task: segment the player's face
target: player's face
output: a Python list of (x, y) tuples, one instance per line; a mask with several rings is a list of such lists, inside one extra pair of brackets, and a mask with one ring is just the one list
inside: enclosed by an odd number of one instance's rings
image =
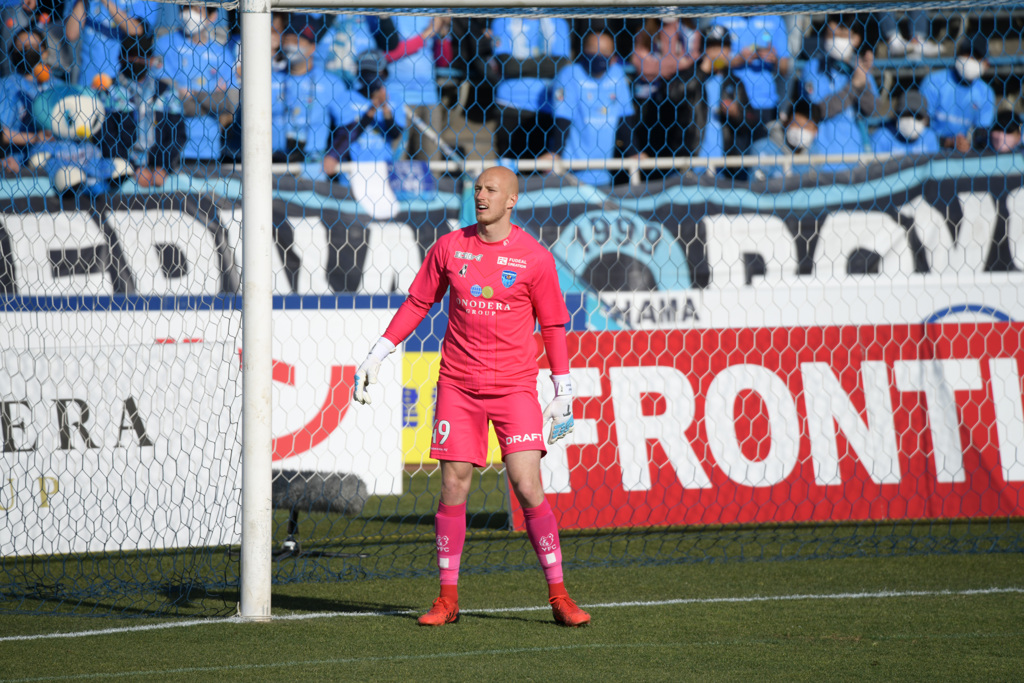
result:
[[(475, 186), (474, 194), (476, 218), (477, 222), (483, 225), (489, 225), (497, 222), (509, 215), (517, 198), (517, 188), (514, 190), (508, 178), (503, 174), (489, 170), (481, 174)], [(509, 173), (514, 178), (514, 174)]]

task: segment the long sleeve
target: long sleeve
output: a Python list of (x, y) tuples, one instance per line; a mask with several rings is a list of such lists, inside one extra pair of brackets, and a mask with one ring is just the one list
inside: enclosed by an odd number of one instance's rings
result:
[(876, 110), (877, 102), (877, 98), (870, 79), (865, 85), (861, 92), (857, 94), (857, 105), (859, 114), (866, 117), (873, 116)]
[(852, 102), (850, 97), (852, 90), (852, 86), (848, 85), (824, 97), (818, 102), (817, 107), (822, 120), (834, 117), (840, 114), (848, 108)]
[(429, 312), (434, 303), (418, 299), (410, 295), (399, 308), (383, 335), (387, 339), (397, 346), (407, 338), (416, 328)]
[(448, 278), (445, 272), (443, 250), (439, 245), (435, 245), (428, 252), (421, 267), (409, 289), (409, 293), (405, 301), (399, 308), (385, 332), (383, 336), (397, 346), (410, 335), (429, 312), (434, 303), (441, 301), (449, 286)]
[(416, 35), (408, 39), (400, 41), (396, 47), (385, 54), (386, 61), (390, 63), (419, 51), (424, 47), (425, 41), (421, 35)]
[(156, 114), (156, 139), (148, 154), (148, 161), (151, 166), (172, 170), (177, 168), (180, 160), (181, 152), (187, 141), (188, 136), (186, 124), (183, 115), (174, 113)]
[(369, 125), (372, 125), (373, 117), (369, 115), (366, 115), (357, 121), (346, 125), (340, 125), (336, 127), (332, 134), (330, 144), (324, 155), (341, 161), (345, 160), (351, 146), (362, 134)]
[(564, 375), (569, 373), (569, 362), (566, 335), (564, 325), (549, 325), (541, 328), (541, 333), (552, 375)]

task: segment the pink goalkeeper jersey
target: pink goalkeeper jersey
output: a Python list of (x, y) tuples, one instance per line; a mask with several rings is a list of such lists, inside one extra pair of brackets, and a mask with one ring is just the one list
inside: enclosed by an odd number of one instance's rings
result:
[[(536, 343), (533, 336), (537, 320), (542, 327), (566, 324), (569, 320), (552, 255), (531, 236), (514, 224), (506, 240), (492, 243), (481, 241), (474, 225), (442, 236), (429, 251), (410, 289), (406, 304), (425, 313), (433, 303), (439, 302), (450, 288), (448, 328), (443, 341), (440, 378), (478, 394), (513, 388), (534, 389), (538, 372)], [(397, 344), (405, 338), (396, 327), (402, 327), (397, 314), (384, 336)]]

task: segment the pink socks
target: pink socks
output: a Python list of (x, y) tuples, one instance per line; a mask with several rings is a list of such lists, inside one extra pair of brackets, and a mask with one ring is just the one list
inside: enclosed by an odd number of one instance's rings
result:
[(542, 504), (534, 508), (524, 508), (525, 523), (529, 538), (542, 567), (549, 585), (559, 585), (563, 583), (562, 556), (556, 519), (546, 499)]
[[(456, 586), (458, 582), (460, 562), (466, 535), (466, 504), (451, 506), (439, 502), (435, 520), (437, 559), (440, 574), (441, 594), (457, 600)], [(553, 594), (565, 593), (563, 582), (562, 558), (557, 521), (546, 499), (542, 504), (534, 508), (523, 508), (528, 536), (540, 562), (550, 589), (554, 589)]]
[(457, 586), (460, 561), (465, 541), (466, 531), (466, 503), (452, 507), (439, 502), (435, 520), (435, 529), (438, 567), (440, 571), (440, 586)]

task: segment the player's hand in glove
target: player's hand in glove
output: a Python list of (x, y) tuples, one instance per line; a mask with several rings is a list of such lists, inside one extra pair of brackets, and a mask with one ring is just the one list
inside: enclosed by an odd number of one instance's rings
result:
[(555, 397), (544, 410), (543, 417), (544, 422), (551, 418), (552, 425), (547, 442), (553, 444), (573, 431), (574, 427), (574, 420), (572, 412), (573, 386), (569, 375), (551, 376), (555, 387)]
[(376, 383), (381, 362), (391, 353), (395, 352), (396, 346), (382, 336), (376, 343), (360, 366), (356, 370), (353, 396), (354, 400), (362, 404), (371, 404), (371, 399), (368, 390), (369, 385)]

